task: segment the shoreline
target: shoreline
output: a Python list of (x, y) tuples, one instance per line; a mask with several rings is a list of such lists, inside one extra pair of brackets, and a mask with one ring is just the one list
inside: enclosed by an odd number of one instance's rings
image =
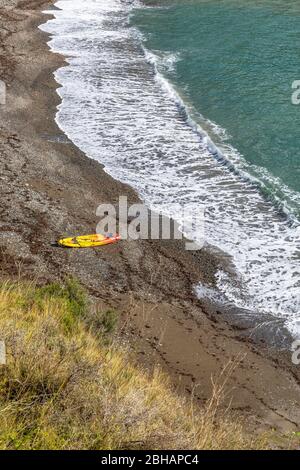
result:
[[(4, 123), (1, 127), (0, 146), (3, 159), (1, 194), (2, 218), (0, 235), (2, 276), (11, 275), (38, 278), (40, 283), (70, 274), (76, 275), (94, 298), (102, 305), (120, 311), (123, 319), (122, 333), (124, 340), (133, 346), (139, 361), (152, 369), (157, 363), (170, 375), (175, 386), (184, 392), (192, 393), (201, 404), (211, 393), (211, 375), (217, 376), (232, 357), (243, 357), (228, 386), (232, 393), (232, 408), (242, 415), (252, 428), (276, 428), (283, 431), (297, 430), (300, 422), (299, 403), (299, 370), (290, 363), (289, 355), (269, 350), (264, 343), (255, 344), (247, 335), (243, 325), (231, 326), (213, 306), (207, 306), (193, 294), (193, 286), (199, 281), (211, 285), (219, 262), (218, 258), (207, 252), (192, 254), (185, 251), (182, 243), (145, 241), (137, 242), (124, 242), (106, 249), (76, 252), (65, 251), (51, 246), (52, 241), (65, 234), (94, 230), (97, 220), (94, 209), (102, 202), (116, 203), (119, 195), (127, 195), (130, 202), (138, 202), (138, 197), (132, 189), (110, 177), (99, 163), (89, 159), (66, 138), (55, 122), (56, 108), (60, 101), (53, 72), (65, 63), (63, 58), (49, 51), (46, 41), (47, 34), (38, 30), (38, 25), (45, 22), (48, 18), (39, 11), (49, 8), (49, 2), (21, 1), (18, 9), (6, 10), (4, 20), (9, 34), (1, 39), (5, 45), (6, 55), (5, 63), (1, 62), (1, 77), (8, 84), (8, 98), (5, 110), (0, 110)], [(38, 10), (31, 10), (34, 4)]]

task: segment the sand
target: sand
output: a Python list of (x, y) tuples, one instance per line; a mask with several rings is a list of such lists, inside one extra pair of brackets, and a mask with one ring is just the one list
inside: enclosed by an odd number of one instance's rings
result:
[(124, 241), (104, 249), (78, 250), (64, 250), (51, 244), (61, 236), (94, 232), (98, 220), (94, 212), (100, 203), (117, 203), (120, 195), (127, 195), (130, 202), (139, 201), (138, 197), (132, 189), (116, 181), (106, 174), (100, 164), (89, 159), (68, 140), (54, 122), (56, 108), (59, 103), (53, 71), (64, 64), (64, 58), (50, 52), (47, 45), (48, 36), (37, 29), (48, 18), (41, 12), (51, 4), (37, 0), (33, 1), (0, 0), (0, 78), (7, 83), (7, 104), (0, 107), (0, 159), (1, 171), (0, 200), (0, 276), (19, 276), (36, 279), (40, 283), (75, 274), (102, 308), (114, 308), (120, 313), (120, 335), (133, 351), (138, 362), (151, 369), (158, 365), (169, 374), (174, 385), (180, 393), (191, 395), (201, 404), (210, 397), (212, 386), (211, 377), (219, 378), (222, 370), (232, 360), (239, 362), (226, 385), (227, 397), (223, 406), (231, 405), (245, 422), (247, 429), (257, 432), (271, 428), (286, 433), (299, 429), (300, 420), (299, 367), (292, 365), (290, 354), (271, 347), (270, 338), (253, 339), (253, 324), (243, 324), (233, 319), (226, 310), (207, 305), (194, 295), (194, 285), (199, 281), (213, 286), (215, 272), (225, 259), (212, 251), (186, 252), (182, 242), (142, 241)]

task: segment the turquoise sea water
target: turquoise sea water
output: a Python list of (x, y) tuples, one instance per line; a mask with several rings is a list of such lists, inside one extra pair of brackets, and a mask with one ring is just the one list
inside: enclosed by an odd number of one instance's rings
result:
[(221, 263), (215, 277), (217, 290), (206, 286), (194, 286), (200, 297), (207, 297), (238, 308), (239, 315), (255, 315), (263, 324), (271, 319), (275, 327), (287, 326), (294, 335), (300, 337), (300, 201), (298, 141), (300, 106), (291, 105), (292, 81), (300, 79), (300, 6), (297, 1), (177, 0), (144, 1), (134, 0), (58, 0), (53, 16), (42, 28), (51, 34), (50, 48), (66, 56), (66, 65), (56, 72), (55, 77), (60, 86), (58, 92), (62, 100), (57, 113), (57, 122), (66, 134), (90, 157), (100, 162), (113, 177), (132, 186), (148, 206), (176, 219), (184, 233), (199, 243), (203, 242), (203, 222), (191, 232), (189, 223), (201, 208), (205, 213), (204, 245), (226, 253), (230, 268)]
[(215, 143), (224, 142), (222, 131), (226, 131), (225, 142), (234, 148), (249, 163), (246, 171), (264, 181), (264, 191), (271, 197), (275, 196), (299, 215), (300, 169), (300, 107), (291, 104), (292, 82), (300, 78), (300, 1), (210, 0), (164, 0), (145, 2), (150, 8), (137, 10), (131, 21), (143, 33), (145, 46), (161, 58), (160, 71), (176, 86), (177, 90), (194, 109), (195, 114), (200, 113), (197, 120), (205, 119), (217, 124), (218, 128), (212, 127), (206, 129)]

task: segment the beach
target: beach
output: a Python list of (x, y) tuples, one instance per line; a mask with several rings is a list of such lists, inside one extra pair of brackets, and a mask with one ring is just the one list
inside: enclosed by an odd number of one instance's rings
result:
[(64, 58), (51, 52), (47, 46), (48, 36), (37, 28), (48, 19), (42, 12), (53, 7), (47, 1), (12, 1), (0, 0), (0, 20), (1, 24), (0, 77), (7, 85), (7, 102), (0, 108), (1, 194), (1, 213), (0, 236), (1, 275), (35, 279), (40, 284), (70, 275), (76, 276), (94, 299), (106, 308), (114, 308), (121, 316), (119, 336), (129, 345), (137, 361), (150, 369), (159, 365), (170, 376), (175, 387), (181, 393), (191, 395), (202, 404), (209, 398), (212, 390), (212, 377), (218, 377), (232, 359), (237, 364), (226, 385), (227, 398), (224, 408), (229, 402), (251, 432), (274, 429), (281, 433), (290, 433), (298, 430), (300, 421), (299, 366), (293, 365), (290, 352), (273, 347), (273, 339), (264, 334), (256, 334), (255, 325), (233, 318), (234, 314), (196, 297), (194, 287), (198, 282), (213, 288), (218, 267), (228, 261), (226, 256), (208, 249), (197, 252), (186, 252), (183, 241), (123, 241), (116, 245), (98, 249), (75, 251), (65, 250), (53, 244), (58, 238), (76, 233), (93, 233), (97, 224), (96, 209), (101, 203), (117, 204), (120, 195), (127, 196), (130, 203), (140, 201), (133, 189), (115, 180), (105, 172), (100, 164), (88, 158), (64, 135), (55, 122), (55, 114), (60, 101), (53, 73), (65, 64)]

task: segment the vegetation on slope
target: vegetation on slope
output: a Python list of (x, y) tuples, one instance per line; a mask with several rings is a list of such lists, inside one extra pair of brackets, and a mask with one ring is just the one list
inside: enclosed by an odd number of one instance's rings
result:
[(5, 340), (7, 351), (7, 366), (0, 366), (0, 449), (159, 449), (168, 448), (211, 449), (246, 448), (264, 446), (262, 442), (251, 442), (243, 435), (241, 427), (226, 415), (217, 418), (217, 409), (221, 391), (216, 388), (213, 397), (204, 410), (200, 410), (173, 392), (166, 377), (157, 369), (150, 375), (128, 360), (128, 352), (109, 336), (116, 320), (114, 312), (97, 312), (97, 323), (88, 321), (90, 307), (85, 293), (74, 280), (67, 280), (63, 285), (53, 284), (42, 287), (22, 282), (3, 282), (0, 286), (0, 340)]

